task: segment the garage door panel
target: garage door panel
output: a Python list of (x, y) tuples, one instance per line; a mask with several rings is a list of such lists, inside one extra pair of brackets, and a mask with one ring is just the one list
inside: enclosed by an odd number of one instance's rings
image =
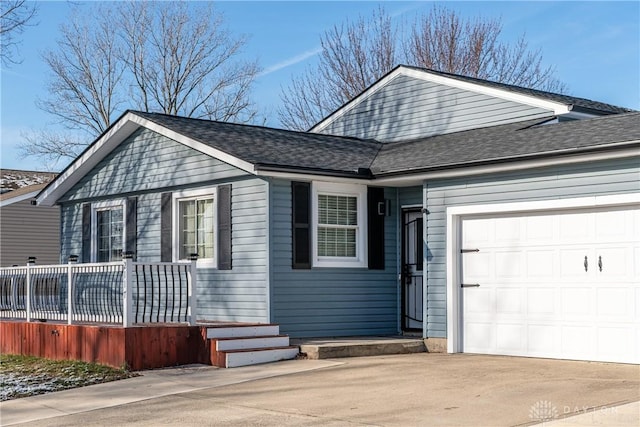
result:
[(495, 233), (495, 243), (502, 245), (514, 242), (519, 242), (522, 240), (521, 235), (521, 218), (517, 217), (510, 218), (509, 216), (505, 218), (497, 218), (494, 223)]
[(564, 357), (571, 359), (579, 359), (583, 358), (585, 354), (591, 353), (595, 343), (595, 329), (591, 326), (567, 326), (562, 328), (561, 353)]
[(529, 324), (527, 332), (527, 354), (532, 356), (545, 357), (556, 357), (559, 353), (558, 349), (560, 341), (559, 332), (559, 327), (552, 324)]
[(630, 236), (634, 234), (628, 232), (631, 230), (629, 222), (632, 217), (632, 213), (628, 211), (619, 211), (599, 212), (594, 213), (595, 222), (595, 237), (597, 242), (604, 243), (614, 241), (628, 241)]
[(625, 362), (629, 362), (628, 355), (633, 354), (634, 338), (632, 328), (616, 327), (599, 327), (597, 330), (597, 360), (606, 361)]
[(522, 303), (523, 297), (523, 290), (520, 288), (506, 288), (497, 288), (495, 292), (496, 306), (496, 311), (498, 315), (506, 314), (524, 316), (525, 314)]
[(541, 250), (531, 250), (526, 253), (526, 276), (532, 278), (551, 278), (554, 276), (556, 269), (556, 258), (557, 256), (556, 251), (548, 249)]
[(524, 219), (526, 226), (526, 240), (534, 244), (550, 244), (554, 242), (554, 236), (556, 233), (557, 221), (555, 221), (553, 217), (540, 215), (534, 215)]
[(572, 248), (563, 248), (559, 249), (559, 263), (560, 261), (559, 275), (561, 279), (579, 280), (583, 280), (587, 278), (589, 270), (594, 271), (597, 263), (593, 256), (592, 249), (588, 247), (576, 247)]
[(465, 347), (467, 352), (476, 352), (480, 353), (491, 352), (486, 349), (491, 349), (495, 348), (495, 325), (489, 322), (484, 323), (480, 322), (469, 322), (465, 324), (465, 332), (464, 337)]
[(607, 247), (603, 248), (599, 248), (596, 250), (598, 274), (600, 276), (604, 275), (612, 277), (631, 277), (633, 274), (633, 261), (632, 256), (633, 252), (633, 248), (629, 247)]
[(629, 306), (628, 302), (630, 297), (628, 288), (619, 287), (617, 288), (601, 288), (597, 289), (597, 306), (596, 313), (601, 319), (616, 318), (623, 320), (630, 317)]
[(544, 315), (545, 318), (556, 314), (555, 289), (550, 287), (546, 288), (531, 288), (527, 289), (527, 315), (530, 317), (535, 319), (537, 315)]
[[(640, 208), (624, 209), (586, 209), (582, 210), (473, 218), (471, 227), (467, 227), (467, 219), (462, 220), (462, 240), (475, 243), (464, 248), (477, 248), (479, 252), (461, 254), (462, 283), (478, 283), (480, 287), (462, 289), (462, 350), (470, 352), (632, 363), (640, 363)], [(472, 230), (472, 238), (466, 239), (466, 230)]]
[(586, 213), (576, 213), (572, 214), (565, 214), (558, 217), (560, 222), (559, 235), (560, 242), (572, 243), (587, 242), (593, 240), (593, 217)]
[(524, 258), (523, 252), (519, 251), (497, 251), (495, 254), (495, 279), (499, 281), (509, 278), (520, 278), (524, 270), (523, 266)]
[(490, 268), (493, 263), (493, 261), (490, 254), (486, 253), (474, 254), (474, 256), (469, 256), (464, 258), (464, 263), (463, 267), (465, 272), (465, 277), (472, 282), (476, 282), (480, 280), (485, 280), (490, 277), (491, 272)]
[(521, 354), (526, 350), (524, 337), (526, 333), (524, 325), (516, 324), (501, 323), (496, 326), (496, 348), (499, 353)]
[(463, 235), (463, 243), (465, 247), (490, 243), (493, 239), (489, 240), (493, 232), (493, 221), (490, 219), (471, 219), (466, 221), (465, 220)]
[(589, 287), (574, 287), (562, 289), (562, 305), (561, 310), (564, 315), (564, 319), (568, 321), (576, 321), (589, 320), (593, 311), (594, 298), (593, 297), (593, 289)]
[(465, 294), (473, 293), (473, 296), (465, 298), (464, 307), (464, 313), (491, 316), (493, 316), (494, 312), (493, 294), (493, 290), (488, 288), (480, 289), (482, 288), (469, 288), (465, 290)]

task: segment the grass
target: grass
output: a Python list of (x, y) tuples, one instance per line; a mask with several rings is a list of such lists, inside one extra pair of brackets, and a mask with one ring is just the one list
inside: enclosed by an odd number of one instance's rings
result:
[(99, 364), (74, 361), (58, 361), (29, 356), (7, 355), (0, 355), (0, 382), (2, 386), (0, 390), (0, 401), (8, 400), (101, 383), (132, 377), (138, 375), (124, 369), (119, 369)]

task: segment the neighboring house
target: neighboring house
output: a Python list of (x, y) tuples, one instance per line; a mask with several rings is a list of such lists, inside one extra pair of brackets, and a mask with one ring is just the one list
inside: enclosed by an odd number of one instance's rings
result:
[(45, 207), (35, 205), (35, 196), (48, 184), (42, 183), (22, 187), (0, 194), (0, 268), (15, 265), (25, 266), (29, 257), (36, 257), (37, 264), (58, 264), (60, 260), (60, 210), (58, 206)]
[(126, 112), (38, 196), (38, 204), (62, 207), (62, 258), (77, 253), (83, 262), (116, 260), (123, 250), (134, 252), (141, 261), (176, 261), (198, 252), (199, 320), (279, 323), (283, 332), (298, 337), (380, 335), (417, 331), (429, 339), (444, 340), (450, 352), (470, 352), (640, 363), (640, 113), (597, 102), (408, 67), (400, 66), (306, 133), (132, 111)]

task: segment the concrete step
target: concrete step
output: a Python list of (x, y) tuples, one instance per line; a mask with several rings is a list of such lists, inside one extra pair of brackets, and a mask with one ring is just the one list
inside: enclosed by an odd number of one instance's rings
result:
[(351, 337), (347, 338), (316, 339), (296, 340), (291, 340), (293, 345), (299, 345), (301, 353), (306, 354), (308, 359), (320, 359), (350, 357), (371, 356), (397, 354), (418, 353), (427, 351), (424, 341), (422, 339), (383, 337)]
[(274, 335), (272, 336), (262, 336), (242, 337), (220, 338), (211, 339), (213, 348), (218, 351), (254, 349), (280, 347), (289, 347), (289, 337), (284, 335)]
[(300, 349), (296, 346), (288, 346), (285, 347), (253, 349), (235, 350), (223, 351), (217, 352), (217, 361), (216, 366), (228, 368), (252, 365), (294, 359), (298, 354)]
[(219, 324), (221, 325), (207, 326), (207, 338), (210, 339), (222, 338), (245, 337), (270, 336), (279, 335), (279, 325), (269, 324), (237, 324), (229, 325)]

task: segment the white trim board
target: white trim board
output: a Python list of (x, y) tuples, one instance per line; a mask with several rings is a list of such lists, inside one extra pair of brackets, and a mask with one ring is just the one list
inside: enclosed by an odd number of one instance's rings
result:
[(494, 214), (549, 212), (570, 209), (584, 209), (604, 207), (621, 207), (640, 205), (640, 192), (615, 195), (592, 196), (588, 197), (525, 202), (503, 203), (480, 205), (454, 206), (446, 208), (446, 265), (447, 325), (447, 353), (459, 353), (461, 349), (460, 298), (461, 288), (457, 285), (460, 281), (460, 223), (464, 217), (473, 215)]

